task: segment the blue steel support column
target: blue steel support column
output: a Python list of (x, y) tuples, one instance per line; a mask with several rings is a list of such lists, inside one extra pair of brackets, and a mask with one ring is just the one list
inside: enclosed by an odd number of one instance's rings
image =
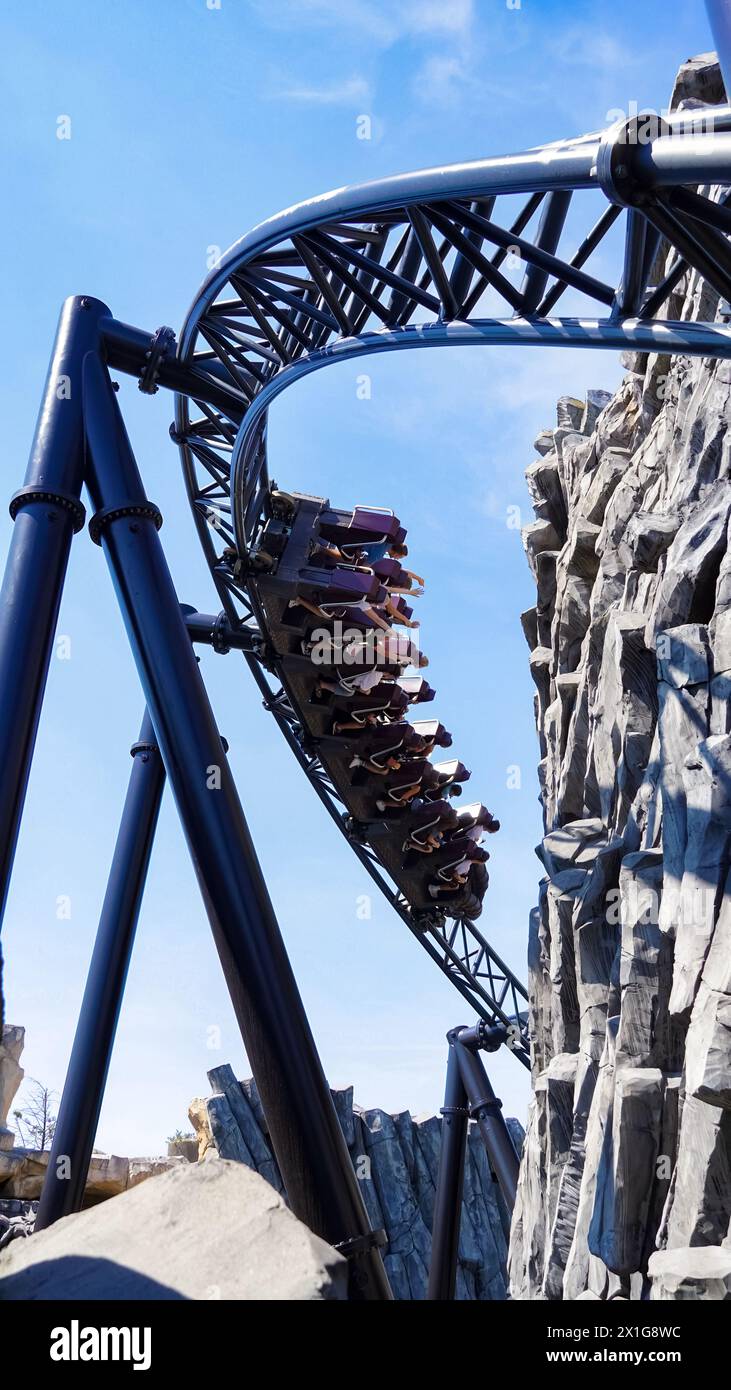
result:
[(11, 499), (11, 514), (15, 521), (0, 599), (0, 896), (0, 919), (4, 911), (10, 878), (73, 533), (83, 525), (84, 513), (80, 500), (83, 475), (82, 364), (84, 354), (98, 343), (100, 317), (110, 315), (106, 306), (95, 299), (70, 297), (63, 306), (23, 488)]
[(476, 1122), (485, 1146), (491, 1168), (498, 1182), (503, 1199), (500, 1215), (506, 1240), (510, 1237), (510, 1220), (515, 1202), (519, 1173), (519, 1159), (503, 1115), (501, 1101), (496, 1097), (479, 1054), (479, 1050), (496, 1051), (507, 1039), (506, 1029), (501, 1025), (490, 1026), (480, 1022), (471, 1027), (457, 1027), (448, 1034), (449, 1054), (441, 1139), (440, 1158), (432, 1235), (432, 1250), (427, 1298), (432, 1301), (452, 1300), (455, 1293), (468, 1123), (471, 1118)]
[(84, 368), (84, 405), (87, 441), (87, 486), (96, 512), (91, 529), (103, 546), (227, 981), (228, 987), (265, 1111), (274, 1148), (293, 1211), (318, 1235), (350, 1256), (350, 1294), (355, 1298), (388, 1299), (390, 1290), (313, 1039), (277, 923), (158, 536), (159, 514), (148, 502), (106, 369), (97, 355), (89, 353)]
[(428, 1301), (448, 1301), (454, 1299), (455, 1293), (469, 1116), (467, 1099), (454, 1043), (454, 1037), (451, 1032), (448, 1036), (449, 1047), (447, 1076), (442, 1121), (440, 1155), (432, 1232), (432, 1244), (427, 1297)]
[[(507, 1218), (504, 1222), (505, 1236), (509, 1238), (510, 1217), (515, 1204), (519, 1174), (520, 1162), (502, 1112), (502, 1103), (496, 1096), (478, 1052), (457, 1036), (454, 1042), (454, 1049), (462, 1080), (468, 1099), (470, 1117), (476, 1122), (485, 1146), (491, 1166), (499, 1184), (507, 1212)], [(465, 1030), (468, 1036), (474, 1030)]]
[(132, 747), (133, 766), (60, 1107), (35, 1227), (36, 1231), (81, 1208), (103, 1097), (166, 776), (149, 714), (145, 712), (138, 742)]

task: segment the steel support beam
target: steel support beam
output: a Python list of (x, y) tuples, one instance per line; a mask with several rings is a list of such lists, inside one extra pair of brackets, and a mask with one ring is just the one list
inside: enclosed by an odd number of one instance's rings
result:
[(166, 776), (149, 713), (145, 711), (138, 742), (130, 749), (134, 760), (60, 1107), (35, 1227), (39, 1231), (67, 1214), (81, 1209), (135, 935)]
[[(508, 1215), (512, 1212), (515, 1202), (519, 1172), (519, 1160), (503, 1115), (501, 1102), (496, 1096), (478, 1052), (467, 1046), (457, 1037), (454, 1043), (463, 1084), (468, 1098), (470, 1117), (477, 1123), (493, 1170), (498, 1181)], [(506, 1239), (509, 1235), (509, 1215), (504, 1223)]]
[[(208, 404), (220, 411), (235, 424), (242, 419), (248, 404), (247, 398), (235, 388), (219, 361), (209, 362), (205, 375), (182, 361), (175, 354), (161, 356), (156, 370), (152, 389), (162, 386)], [(152, 349), (154, 334), (113, 319), (107, 310), (107, 317), (100, 322), (100, 333), (104, 357), (109, 367), (141, 380)]]
[(462, 1078), (458, 1055), (450, 1039), (444, 1105), (441, 1111), (442, 1119), (440, 1155), (432, 1231), (432, 1244), (427, 1297), (428, 1301), (448, 1301), (454, 1299), (455, 1294), (469, 1114), (467, 1096)]
[(80, 502), (83, 474), (82, 368), (83, 354), (97, 346), (99, 320), (110, 311), (97, 299), (69, 298), (63, 306), (23, 488), (12, 499), (10, 510), (15, 521), (0, 599), (0, 836), (0, 919), (5, 905), (55, 633), (72, 536), (84, 523), (84, 510)]
[(350, 1293), (353, 1298), (388, 1299), (390, 1290), (287, 954), (285, 949), (157, 533), (159, 512), (147, 499), (107, 371), (98, 356), (89, 353), (84, 369), (84, 406), (87, 440), (87, 485), (96, 513), (90, 528), (104, 549), (229, 989), (261, 1098), (291, 1208), (315, 1233), (350, 1256)]
[(510, 1218), (515, 1202), (519, 1171), (519, 1159), (502, 1113), (502, 1102), (496, 1097), (479, 1054), (479, 1050), (496, 1051), (507, 1039), (507, 1030), (499, 1025), (490, 1027), (479, 1021), (474, 1027), (455, 1027), (447, 1036), (449, 1048), (439, 1167), (432, 1234), (432, 1249), (427, 1298), (432, 1301), (452, 1300), (455, 1294), (468, 1119), (476, 1121), (485, 1146), (490, 1166), (499, 1185), (504, 1204), (500, 1214), (507, 1243), (510, 1232)]
[(262, 650), (264, 643), (260, 634), (244, 627), (235, 627), (224, 611), (216, 615), (201, 613), (186, 605), (182, 605), (183, 616), (188, 633), (192, 642), (212, 647), (216, 653), (225, 654), (231, 650), (238, 650), (255, 655)]

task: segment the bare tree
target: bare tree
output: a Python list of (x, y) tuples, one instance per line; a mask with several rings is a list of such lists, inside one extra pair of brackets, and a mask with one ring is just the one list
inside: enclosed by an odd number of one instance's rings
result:
[(16, 1128), (22, 1147), (42, 1151), (51, 1147), (56, 1124), (56, 1094), (37, 1080), (30, 1078), (25, 1085), (25, 1104), (13, 1111)]

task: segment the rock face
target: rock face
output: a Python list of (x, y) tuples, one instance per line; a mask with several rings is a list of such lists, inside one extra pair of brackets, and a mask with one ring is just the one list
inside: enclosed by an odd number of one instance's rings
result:
[[(537, 606), (522, 618), (535, 683), (545, 837), (536, 851), (545, 871), (529, 930), (529, 972), (534, 1088), (511, 1236), (509, 1267), (512, 1297), (553, 1299), (591, 1297), (729, 1298), (731, 1195), (731, 434), (731, 362), (629, 354), (623, 383), (613, 397), (594, 391), (585, 404), (559, 401), (557, 428), (541, 432), (527, 477), (538, 521), (526, 528), (525, 549), (537, 586)], [(681, 69), (674, 99), (723, 99), (718, 69), (708, 56)], [(688, 273), (671, 296), (670, 317), (692, 320), (719, 311), (711, 291)], [(663, 274), (668, 247), (659, 247), (654, 279)]]
[[(331, 1092), (373, 1228), (385, 1228), (388, 1239), (384, 1262), (396, 1299), (421, 1299), (425, 1298), (431, 1250), (431, 1236), (442, 1121), (436, 1117), (415, 1121), (407, 1111), (393, 1116), (379, 1109), (363, 1110), (353, 1104), (352, 1087)], [(464, 1299), (498, 1300), (506, 1297), (507, 1214), (490, 1171), (482, 1141), (476, 1131), (469, 1136), (460, 1241), (457, 1298)], [(284, 1187), (269, 1142), (264, 1115), (253, 1080), (238, 1082), (231, 1067), (225, 1064), (208, 1073), (213, 1095), (192, 1101), (188, 1114), (197, 1134), (201, 1158), (212, 1151), (256, 1170), (281, 1194)], [(523, 1141), (522, 1127), (509, 1119), (517, 1145)]]
[(25, 1033), (23, 1028), (12, 1025), (3, 1025), (0, 1037), (0, 1150), (7, 1150), (13, 1148), (15, 1137), (14, 1132), (6, 1124), (11, 1105), (24, 1076), (24, 1072), (19, 1060), (23, 1050)]
[[(117, 1195), (151, 1177), (173, 1168), (185, 1165), (188, 1161), (184, 1156), (128, 1158), (116, 1155), (94, 1154), (91, 1160), (85, 1190), (85, 1205), (92, 1204), (98, 1200)], [(18, 1199), (31, 1203), (40, 1197), (50, 1154), (49, 1150), (41, 1151), (19, 1148), (0, 1152), (0, 1211), (7, 1199)]]
[(203, 1163), (182, 1166), (80, 1214), (64, 1218), (28, 1240), (17, 1240), (0, 1254), (0, 1300), (121, 1300), (154, 1299), (319, 1301), (346, 1297), (347, 1262), (297, 1220), (269, 1184), (244, 1166), (212, 1156)]

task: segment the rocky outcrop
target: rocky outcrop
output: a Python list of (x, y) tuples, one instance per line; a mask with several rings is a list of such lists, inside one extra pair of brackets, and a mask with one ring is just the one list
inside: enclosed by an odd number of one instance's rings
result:
[(15, 1139), (14, 1131), (8, 1127), (7, 1121), (11, 1105), (24, 1076), (24, 1071), (20, 1064), (20, 1057), (23, 1050), (25, 1033), (23, 1028), (12, 1025), (4, 1025), (0, 1031), (0, 1151), (11, 1149), (14, 1145)]
[[(133, 1158), (95, 1153), (91, 1160), (85, 1190), (85, 1205), (119, 1194), (151, 1177), (187, 1163), (187, 1159), (181, 1156), (139, 1157)], [(43, 1151), (15, 1148), (0, 1152), (0, 1211), (6, 1199), (19, 1199), (26, 1202), (35, 1201), (40, 1195), (51, 1151)]]
[[(541, 432), (527, 477), (537, 521), (525, 529), (525, 550), (537, 584), (537, 606), (522, 618), (535, 682), (544, 837), (537, 850), (544, 872), (529, 930), (529, 976), (534, 1090), (512, 1230), (509, 1266), (513, 1298), (730, 1298), (731, 1141), (731, 658), (731, 362), (629, 354), (619, 391), (559, 402), (557, 428)], [(720, 312), (711, 291), (688, 273), (673, 293), (670, 316), (691, 319)], [(723, 95), (716, 66), (698, 58), (681, 71), (674, 100)], [(663, 274), (667, 248), (660, 246), (654, 278)]]
[(0, 1254), (0, 1300), (117, 1300), (158, 1299), (302, 1301), (338, 1300), (346, 1298), (347, 1262), (296, 1219), (273, 1188), (249, 1168), (211, 1156), (204, 1163), (183, 1165), (87, 1211), (65, 1218), (27, 1240), (16, 1240)]
[[(352, 1087), (331, 1092), (372, 1226), (385, 1229), (388, 1240), (384, 1260), (395, 1298), (422, 1299), (426, 1296), (441, 1129), (439, 1117), (416, 1120), (407, 1112), (391, 1115), (380, 1109), (366, 1110), (354, 1105)], [(507, 1215), (478, 1133), (469, 1135), (460, 1239), (457, 1297), (461, 1299), (503, 1299), (506, 1295)], [(231, 1067), (223, 1064), (208, 1073), (213, 1095), (192, 1101), (188, 1114), (198, 1136), (200, 1157), (212, 1151), (256, 1170), (281, 1194), (284, 1188), (269, 1140), (265, 1119), (254, 1081), (238, 1082)], [(524, 1133), (517, 1121), (507, 1121), (519, 1147)]]

